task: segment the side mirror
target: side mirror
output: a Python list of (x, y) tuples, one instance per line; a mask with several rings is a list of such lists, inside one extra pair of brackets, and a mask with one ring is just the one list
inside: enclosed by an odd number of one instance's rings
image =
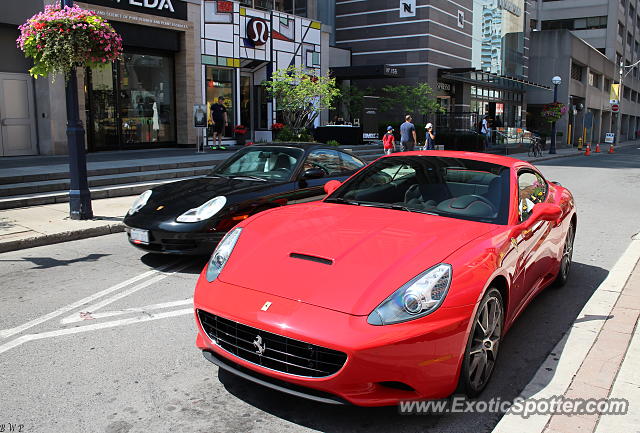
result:
[(324, 191), (329, 195), (334, 192), (337, 188), (341, 186), (341, 182), (337, 180), (331, 180), (324, 185)]
[(528, 229), (539, 221), (548, 221), (555, 222), (562, 216), (562, 209), (557, 204), (547, 203), (536, 203), (528, 219), (515, 227), (514, 231), (514, 235), (516, 235), (523, 231)]
[(325, 177), (325, 172), (319, 168), (310, 168), (306, 170), (305, 170), (302, 175), (302, 179), (316, 179), (320, 178)]

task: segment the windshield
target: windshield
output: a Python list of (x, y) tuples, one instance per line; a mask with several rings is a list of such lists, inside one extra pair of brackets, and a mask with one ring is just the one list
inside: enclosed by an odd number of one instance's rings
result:
[(227, 177), (240, 177), (258, 180), (288, 180), (291, 176), (294, 170), (304, 153), (302, 149), (294, 148), (257, 146), (252, 148), (242, 150), (235, 154), (221, 165), (213, 170), (210, 175), (217, 175)]
[(509, 193), (509, 169), (504, 166), (466, 159), (425, 156), (399, 156), (380, 159), (349, 180), (324, 201), (330, 202), (366, 206), (382, 207), (406, 211), (433, 214), (448, 217), (500, 224), (506, 224), (508, 219)]

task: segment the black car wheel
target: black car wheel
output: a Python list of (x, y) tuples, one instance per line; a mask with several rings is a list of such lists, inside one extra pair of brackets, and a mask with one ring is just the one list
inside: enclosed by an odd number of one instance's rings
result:
[(484, 296), (474, 318), (464, 355), (459, 382), (458, 390), (470, 397), (476, 397), (482, 392), (488, 383), (496, 363), (502, 333), (504, 318), (504, 311), (502, 297), (499, 291), (491, 287)]

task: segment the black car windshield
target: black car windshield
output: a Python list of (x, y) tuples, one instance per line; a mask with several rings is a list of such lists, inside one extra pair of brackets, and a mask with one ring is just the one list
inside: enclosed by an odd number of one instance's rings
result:
[(304, 153), (302, 149), (290, 147), (279, 147), (256, 146), (239, 151), (209, 174), (215, 176), (217, 175), (236, 178), (240, 177), (257, 180), (288, 180), (291, 176), (295, 168), (298, 164)]
[(426, 156), (398, 156), (380, 159), (349, 180), (324, 201), (345, 204), (389, 208), (404, 211), (432, 214), (454, 218), (499, 224), (506, 224), (508, 219), (509, 195), (509, 167), (461, 158)]

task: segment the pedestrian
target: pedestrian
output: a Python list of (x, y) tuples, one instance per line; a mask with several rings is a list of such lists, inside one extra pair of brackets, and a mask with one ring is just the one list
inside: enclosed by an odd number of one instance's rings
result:
[(405, 117), (405, 121), (400, 127), (401, 138), (400, 141), (400, 148), (402, 152), (406, 151), (410, 151), (414, 150), (417, 141), (416, 134), (416, 130), (414, 125), (412, 122), (412, 116), (407, 114)]
[(387, 128), (387, 132), (383, 137), (383, 144), (384, 152), (387, 156), (394, 152), (395, 148), (395, 143), (394, 130), (392, 126), (388, 126)]
[(488, 121), (488, 116), (485, 116), (482, 121), (481, 128), (481, 132), (484, 137), (485, 147), (486, 149), (489, 145), (490, 135), (490, 131)]
[[(212, 147), (219, 150), (223, 150), (227, 149), (222, 145), (222, 135), (224, 134), (224, 130), (228, 125), (228, 121), (227, 110), (224, 104), (224, 97), (220, 96), (217, 103), (213, 103), (210, 107), (211, 117), (213, 125), (213, 143)], [(218, 143), (216, 146), (216, 138)]]
[(434, 132), (432, 123), (427, 123), (425, 129), (426, 129), (425, 146), (425, 150), (435, 150), (435, 141), (436, 137)]

